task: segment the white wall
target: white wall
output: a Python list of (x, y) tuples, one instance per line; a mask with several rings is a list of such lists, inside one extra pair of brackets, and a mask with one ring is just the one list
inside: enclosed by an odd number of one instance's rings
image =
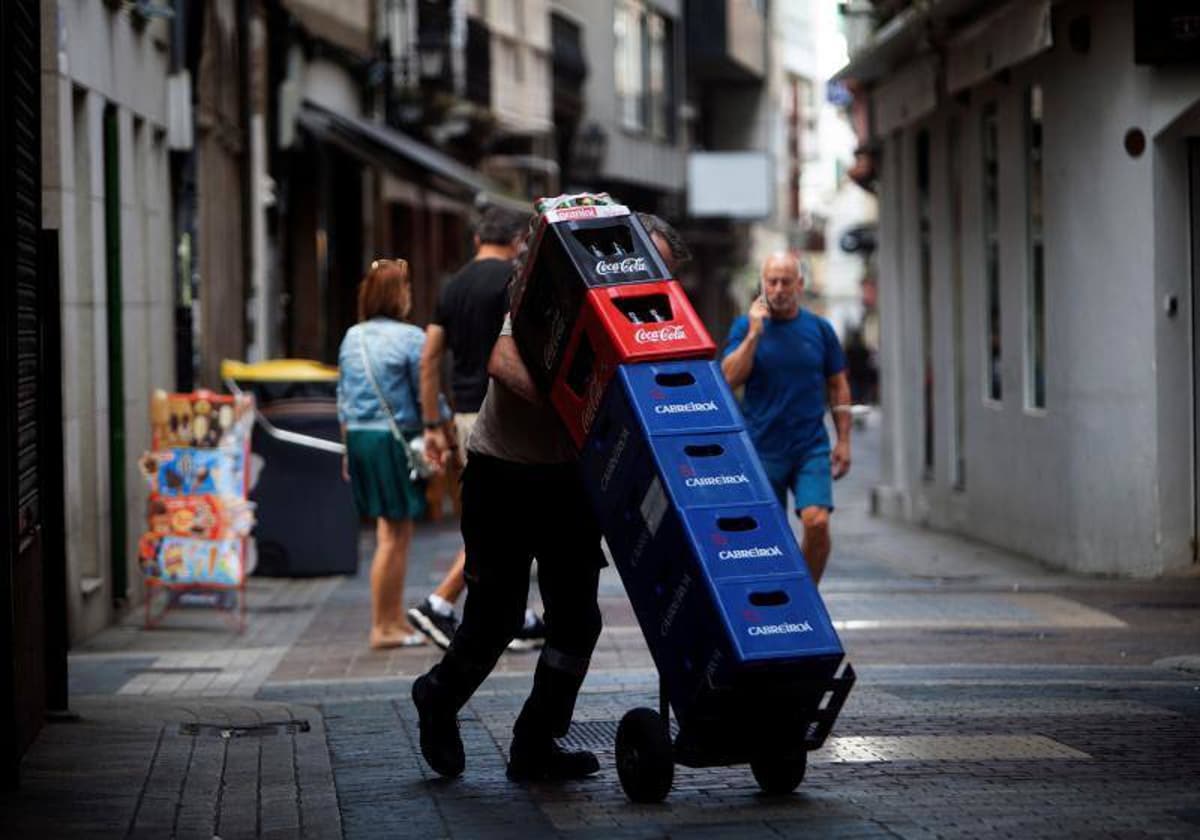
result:
[[(170, 192), (165, 140), (167, 29), (160, 21), (135, 30), (127, 12), (113, 14), (105, 4), (79, 0), (44, 1), (42, 26), (55, 35), (45, 41), (58, 47), (43, 54), (43, 224), (60, 230), (62, 299), (65, 496), (66, 506), (69, 622), (72, 640), (82, 639), (111, 622), (113, 597), (139, 600), (141, 583), (136, 561), (137, 540), (144, 524), (146, 492), (134, 462), (148, 444), (148, 399), (153, 387), (171, 387), (174, 375)], [(108, 317), (105, 240), (104, 110), (108, 103), (117, 107), (119, 153), (124, 394), (126, 463), (113, 466), (125, 473), (128, 592), (112, 592), (110, 547)]]
[(331, 111), (353, 117), (359, 117), (361, 110), (361, 96), (352, 76), (343, 66), (327, 58), (318, 58), (303, 65), (303, 94), (305, 98)]
[[(882, 238), (880, 300), (883, 313), (886, 482), (878, 496), (885, 511), (968, 534), (1076, 571), (1144, 576), (1182, 568), (1190, 526), (1190, 474), (1190, 429), (1186, 420), (1187, 320), (1166, 323), (1160, 304), (1165, 287), (1178, 288), (1187, 232), (1164, 221), (1179, 205), (1184, 176), (1178, 138), (1165, 137), (1136, 159), (1124, 152), (1123, 138), (1130, 127), (1142, 127), (1150, 139), (1200, 98), (1200, 70), (1162, 72), (1133, 66), (1128, 3), (1064, 3), (1054, 15), (1058, 24), (1090, 9), (1093, 41), (1086, 56), (1072, 51), (1059, 30), (1053, 50), (1012, 71), (1009, 81), (972, 89), (968, 106), (944, 105), (932, 118), (886, 141), (880, 197)], [(1025, 408), (1026, 182), (1023, 124), (1025, 90), (1036, 81), (1044, 90), (1044, 153), (1047, 409), (1039, 413)], [(1002, 299), (1003, 401), (997, 405), (983, 400), (986, 337), (979, 113), (988, 100), (997, 102), (1000, 130), (1000, 264)], [(963, 204), (965, 490), (953, 489), (950, 462), (953, 413), (951, 271), (945, 142), (951, 107), (962, 114)], [(914, 141), (921, 127), (931, 131), (936, 462), (931, 477), (923, 474), (921, 310)]]

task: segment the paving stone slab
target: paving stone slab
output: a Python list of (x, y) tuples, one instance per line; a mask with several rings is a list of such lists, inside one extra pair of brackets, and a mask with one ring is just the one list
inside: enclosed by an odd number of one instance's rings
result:
[[(321, 712), (308, 706), (250, 701), (223, 703), (94, 697), (75, 701), (80, 721), (48, 726), (22, 766), (22, 790), (0, 796), (0, 821), (6, 837), (177, 837), (252, 836), (282, 831), (294, 837), (342, 837)], [(304, 720), (308, 728), (269, 727), (265, 723)]]

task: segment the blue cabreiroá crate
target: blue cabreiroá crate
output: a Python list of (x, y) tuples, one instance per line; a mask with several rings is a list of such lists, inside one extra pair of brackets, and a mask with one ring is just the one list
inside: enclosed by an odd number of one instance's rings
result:
[(742, 418), (715, 363), (685, 361), (622, 366), (610, 387), (581, 454), (581, 465), (602, 529), (662, 678), (668, 698), (679, 719), (746, 714), (745, 703), (769, 704), (772, 697), (803, 705), (806, 682), (831, 678), (843, 658), (843, 650), (792, 533), (742, 425)]

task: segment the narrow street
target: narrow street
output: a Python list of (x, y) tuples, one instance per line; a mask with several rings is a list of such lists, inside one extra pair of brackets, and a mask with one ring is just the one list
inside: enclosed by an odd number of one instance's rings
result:
[[(142, 631), (137, 615), (101, 634), (71, 655), (72, 707), (81, 720), (49, 725), (25, 759), (21, 792), (0, 797), (5, 837), (464, 837), (847, 836), (932, 837), (1195, 836), (1200, 827), (1196, 734), (1200, 713), (1200, 579), (1147, 582), (1103, 580), (1052, 574), (1024, 560), (956, 539), (878, 521), (868, 515), (868, 490), (878, 469), (877, 418), (856, 437), (855, 469), (839, 490), (834, 559), (823, 592), (860, 678), (826, 747), (811, 756), (807, 779), (796, 794), (776, 799), (761, 796), (748, 768), (677, 769), (672, 795), (660, 806), (632, 806), (621, 793), (613, 764), (615, 724), (628, 708), (656, 704), (656, 676), (614, 570), (601, 579), (605, 626), (569, 740), (599, 752), (602, 774), (580, 785), (518, 787), (503, 776), (510, 725), (528, 688), (537, 654), (510, 653), (461, 716), (468, 769), (458, 782), (437, 781), (420, 759), (409, 686), (437, 656), (433, 647), (374, 653), (366, 649), (367, 579), (252, 580), (248, 630), (241, 637), (208, 610), (179, 609), (158, 630)], [(410, 598), (439, 578), (458, 545), (452, 525), (420, 528), (409, 575)]]

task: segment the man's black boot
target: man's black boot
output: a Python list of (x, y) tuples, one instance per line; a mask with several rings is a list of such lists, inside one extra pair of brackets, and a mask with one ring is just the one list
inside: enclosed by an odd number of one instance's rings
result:
[(552, 738), (523, 737), (518, 735), (514, 737), (510, 750), (510, 758), (507, 769), (508, 779), (520, 782), (553, 782), (580, 779), (598, 772), (599, 763), (595, 755), (588, 751), (567, 751), (558, 746)]
[(458, 726), (456, 710), (439, 705), (430, 677), (424, 674), (413, 683), (412, 697), (419, 716), (420, 746), (423, 757), (433, 770), (444, 777), (452, 778), (461, 775), (465, 766), (465, 754)]

